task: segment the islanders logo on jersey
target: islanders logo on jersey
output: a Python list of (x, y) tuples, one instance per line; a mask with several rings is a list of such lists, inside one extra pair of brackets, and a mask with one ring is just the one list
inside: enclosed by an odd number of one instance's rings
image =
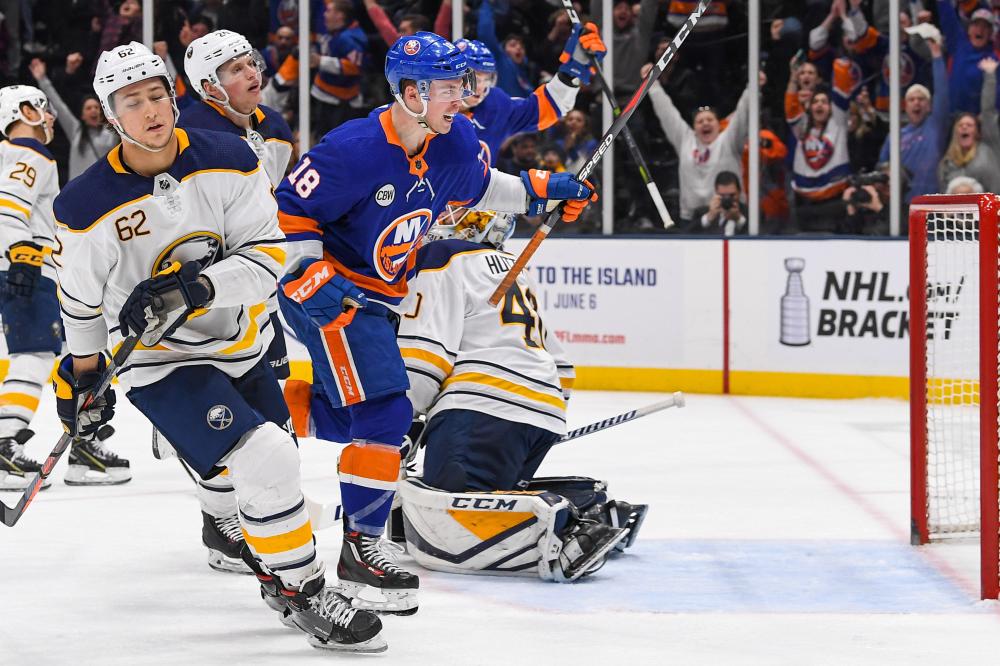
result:
[(814, 128), (810, 133), (803, 143), (803, 151), (806, 162), (812, 170), (818, 171), (825, 167), (833, 156), (834, 150), (834, 146), (828, 137), (820, 133)]
[(376, 241), (373, 248), (372, 263), (379, 276), (386, 282), (392, 282), (405, 264), (407, 258), (417, 245), (432, 223), (432, 213), (430, 209), (422, 208), (398, 217), (383, 230)]

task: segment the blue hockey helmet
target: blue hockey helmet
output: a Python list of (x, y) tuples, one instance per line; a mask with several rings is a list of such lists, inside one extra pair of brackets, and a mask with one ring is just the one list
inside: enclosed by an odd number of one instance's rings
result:
[(489, 48), (481, 41), (462, 38), (455, 42), (455, 46), (464, 53), (471, 67), (477, 72), (492, 73), (496, 73), (496, 60)]
[(467, 58), (454, 44), (436, 34), (423, 30), (411, 36), (401, 37), (389, 50), (386, 57), (385, 72), (391, 92), (398, 100), (401, 94), (400, 85), (401, 80), (412, 80), (417, 83), (419, 92), (422, 98), (429, 99), (430, 81), (462, 78), (469, 95), (474, 91), (475, 80)]

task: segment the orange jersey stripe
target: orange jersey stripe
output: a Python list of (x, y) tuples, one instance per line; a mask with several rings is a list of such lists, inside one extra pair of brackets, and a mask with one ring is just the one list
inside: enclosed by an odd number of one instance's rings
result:
[(544, 130), (556, 124), (559, 119), (559, 115), (558, 111), (553, 105), (548, 98), (545, 91), (545, 86), (540, 86), (533, 92), (537, 100), (539, 114), (538, 125), (538, 130)]
[(308, 217), (292, 215), (279, 210), (278, 214), (280, 230), (286, 234), (299, 233), (321, 233), (319, 222), (313, 219)]

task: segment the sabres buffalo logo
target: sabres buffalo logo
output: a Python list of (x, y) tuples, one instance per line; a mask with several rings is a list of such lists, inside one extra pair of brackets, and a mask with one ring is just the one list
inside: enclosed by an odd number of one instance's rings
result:
[(220, 236), (214, 233), (206, 231), (198, 231), (186, 235), (173, 241), (160, 254), (157, 258), (152, 269), (151, 276), (169, 267), (174, 261), (183, 264), (190, 261), (197, 261), (203, 269), (222, 259), (222, 241)]
[(397, 218), (382, 231), (373, 247), (373, 264), (379, 276), (387, 282), (392, 282), (405, 264), (407, 258), (415, 248), (432, 223), (432, 213), (429, 209), (423, 208), (406, 214)]
[(420, 50), (420, 43), (417, 39), (412, 39), (405, 42), (403, 46), (404, 53), (411, 56), (417, 54)]

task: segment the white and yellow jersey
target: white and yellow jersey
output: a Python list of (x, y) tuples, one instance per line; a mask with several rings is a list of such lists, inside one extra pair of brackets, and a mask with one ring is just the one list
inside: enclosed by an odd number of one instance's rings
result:
[[(53, 157), (42, 143), (34, 139), (17, 138), (0, 142), (0, 235), (0, 270), (6, 270), (9, 265), (4, 252), (14, 243), (25, 241), (33, 242), (51, 251), (55, 248), (55, 226), (53, 214), (53, 202), (59, 191), (57, 166)], [(55, 267), (50, 255), (47, 251), (41, 273), (46, 277), (55, 280)]]
[(565, 406), (575, 374), (556, 338), (548, 335), (537, 309), (536, 287), (524, 271), (499, 307), (489, 306), (488, 299), (514, 262), (514, 256), (483, 245), (460, 240), (442, 240), (426, 244), (417, 251), (417, 276), (411, 279), (409, 293), (400, 306), (401, 318), (397, 339), (412, 387), (408, 393), (416, 413), (431, 416), (446, 409), (471, 409), (512, 421), (529, 424), (560, 434), (566, 433)]
[(260, 359), (274, 335), (264, 302), (273, 291), (284, 262), (284, 237), (277, 226), (277, 206), (266, 174), (248, 144), (238, 137), (209, 131), (176, 129), (180, 154), (167, 172), (151, 178), (133, 173), (121, 159), (121, 145), (67, 186), (54, 202), (59, 246), (53, 256), (57, 265), (60, 299), (69, 351), (76, 355), (90, 355), (120, 343), (119, 312), (135, 286), (175, 262), (199, 261), (216, 290), (208, 312), (194, 317), (151, 349), (139, 345), (118, 377), (127, 388), (156, 382), (181, 365), (211, 364), (234, 378), (243, 375)]

